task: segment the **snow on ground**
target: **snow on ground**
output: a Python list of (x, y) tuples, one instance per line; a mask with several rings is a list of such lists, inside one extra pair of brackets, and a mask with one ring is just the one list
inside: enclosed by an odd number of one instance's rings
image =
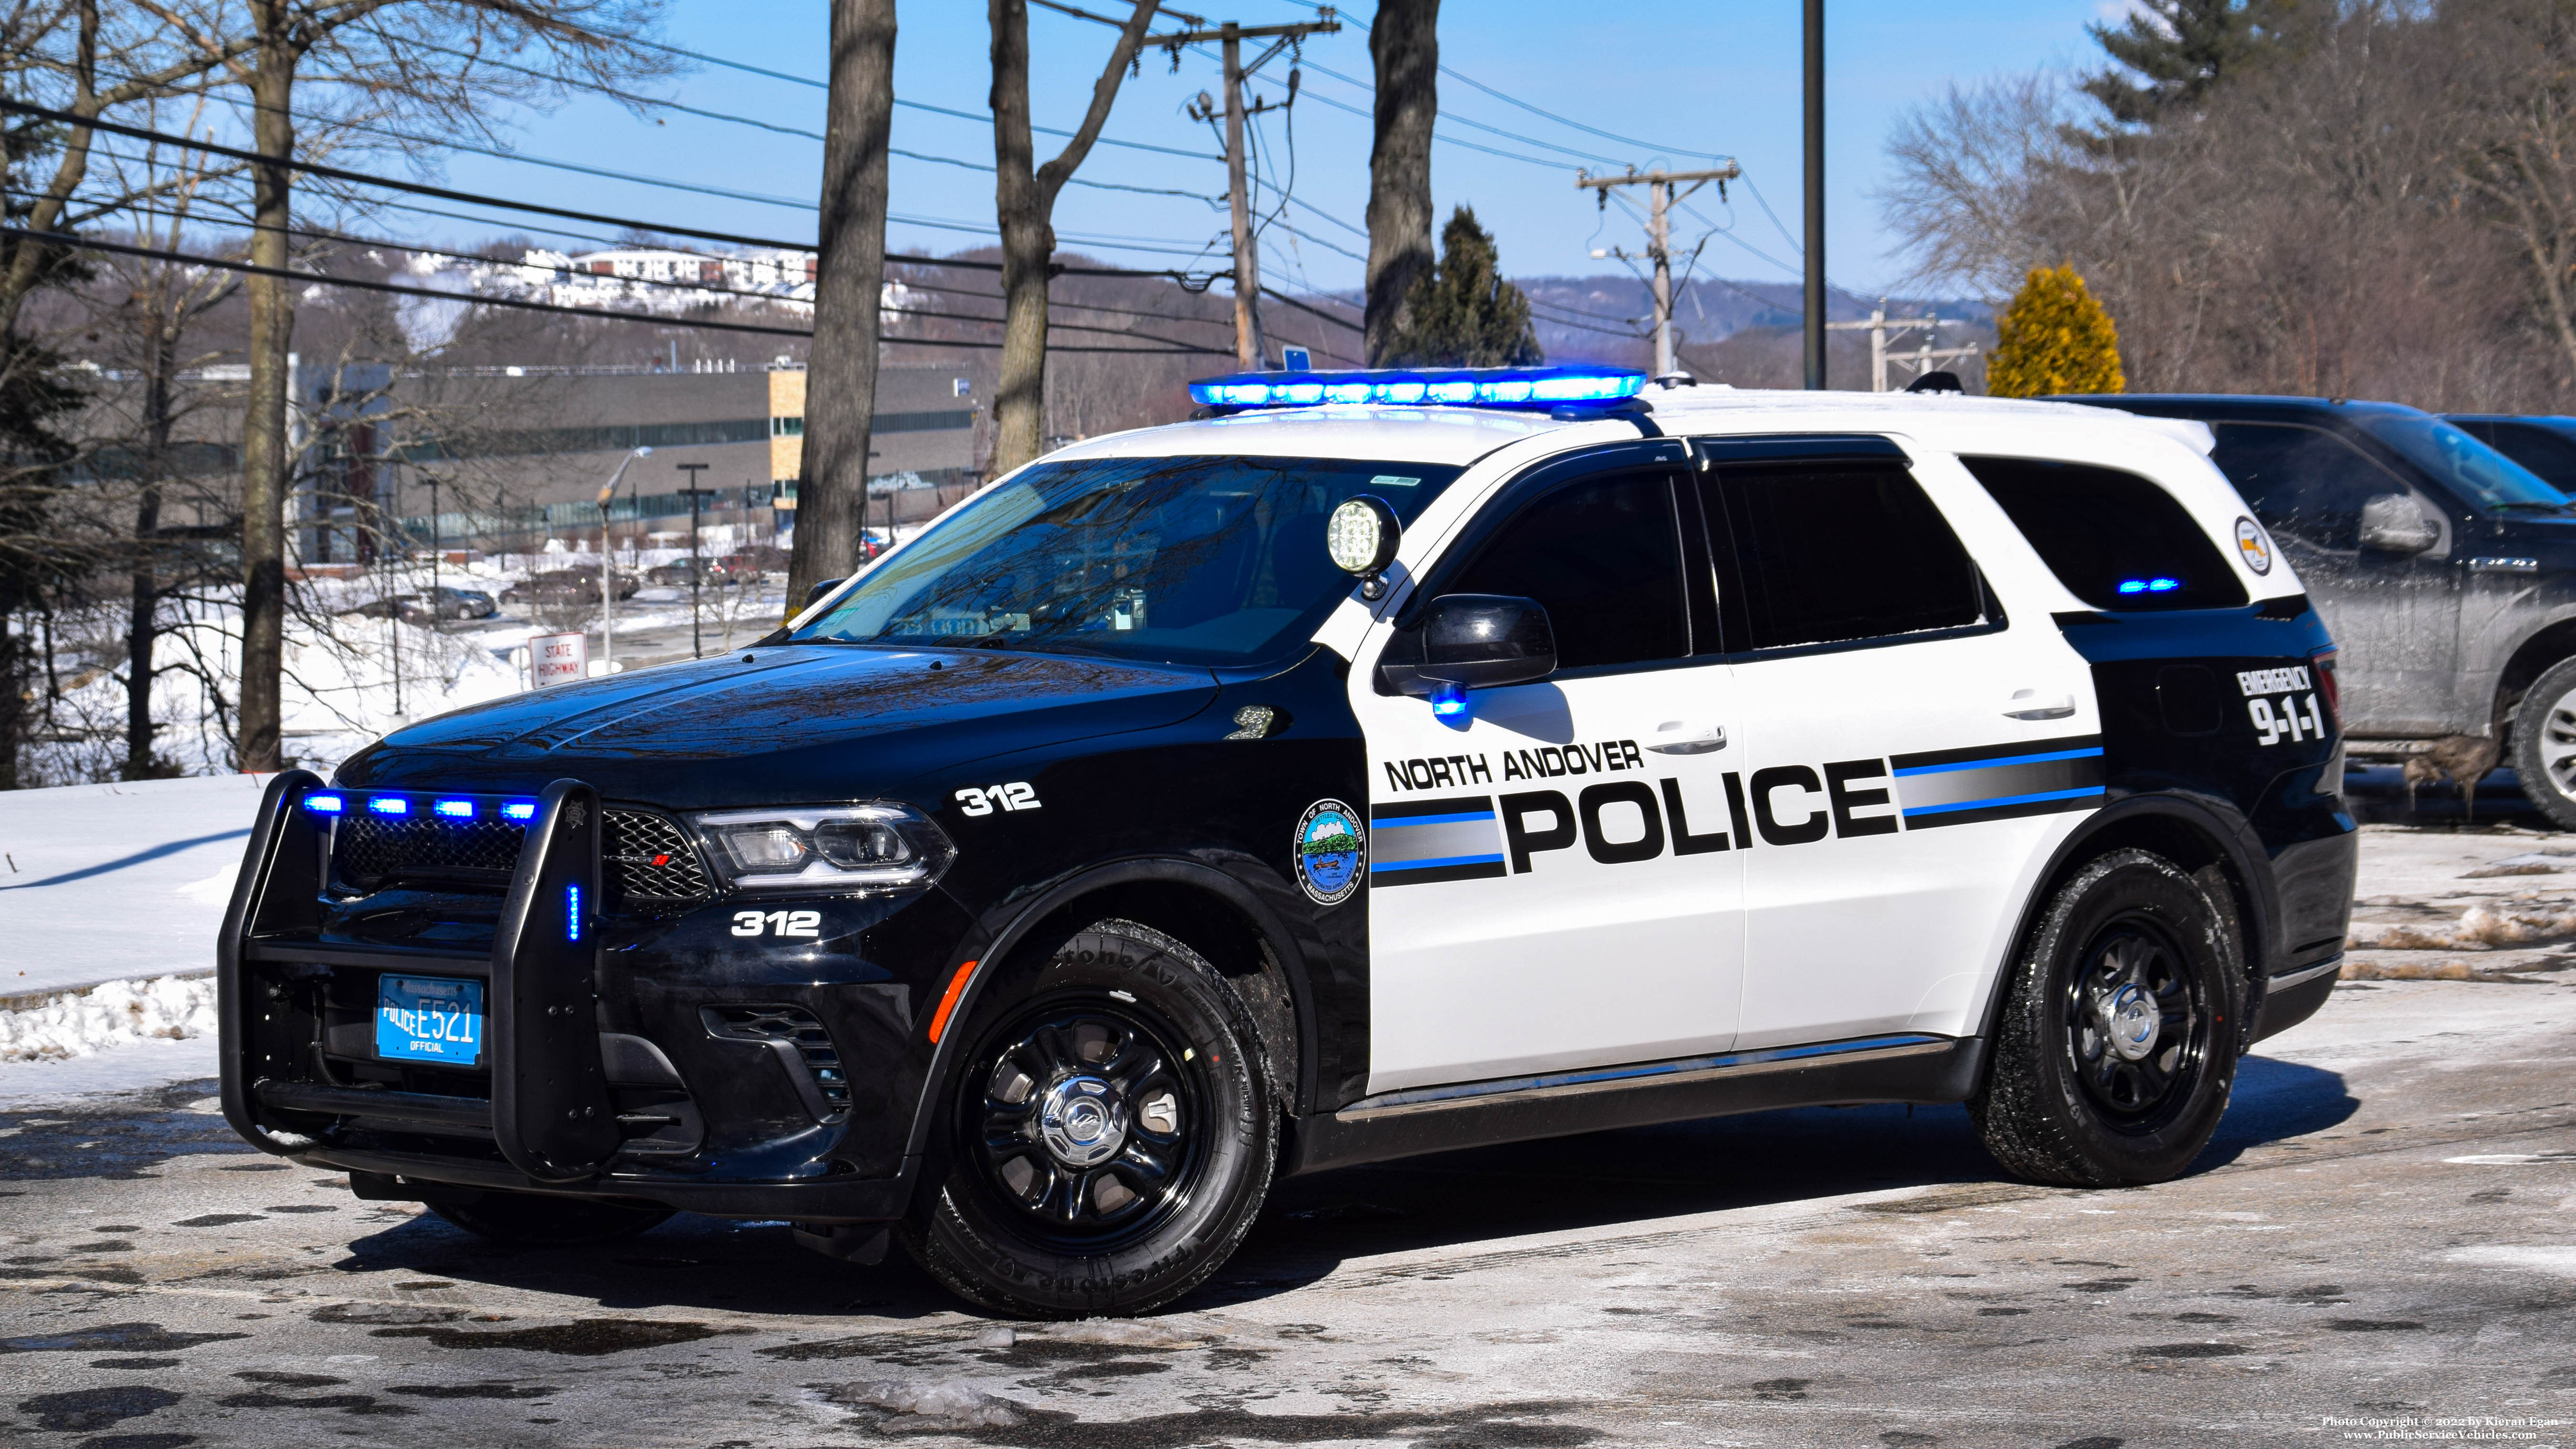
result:
[(2576, 836), (2503, 825), (2458, 831), (2377, 824), (2364, 826), (2353, 924), (2347, 942), (2346, 980), (2434, 980), (2527, 981), (2576, 966)]
[(102, 982), (212, 970), (215, 939), (267, 776), (232, 775), (17, 791), (0, 795), (0, 998), (61, 991)]

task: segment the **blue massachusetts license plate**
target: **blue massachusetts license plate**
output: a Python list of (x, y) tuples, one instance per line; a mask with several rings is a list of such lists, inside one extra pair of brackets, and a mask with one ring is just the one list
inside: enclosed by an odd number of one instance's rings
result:
[(429, 1062), (470, 1067), (481, 1063), (485, 1031), (484, 986), (480, 981), (386, 975), (380, 977), (380, 1002), (376, 1028), (376, 1050), (381, 1059)]

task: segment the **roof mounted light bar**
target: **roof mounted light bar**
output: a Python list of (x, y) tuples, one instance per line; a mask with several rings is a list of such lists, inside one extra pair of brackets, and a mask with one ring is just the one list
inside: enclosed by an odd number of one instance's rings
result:
[(1190, 397), (1203, 407), (1225, 412), (1259, 408), (1292, 408), (1329, 405), (1444, 406), (1546, 410), (1570, 404), (1615, 404), (1636, 396), (1647, 383), (1645, 372), (1631, 369), (1559, 367), (1555, 368), (1376, 370), (1341, 372), (1274, 371), (1242, 373), (1190, 382)]

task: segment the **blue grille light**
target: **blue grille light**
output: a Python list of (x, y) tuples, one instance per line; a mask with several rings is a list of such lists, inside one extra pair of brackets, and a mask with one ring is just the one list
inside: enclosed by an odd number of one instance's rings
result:
[(577, 882), (566, 885), (566, 939), (571, 942), (578, 942), (582, 935), (581, 887)]
[(476, 814), (475, 802), (465, 799), (439, 799), (433, 805), (434, 813), (443, 817), (465, 819), (470, 819)]
[(1531, 368), (1473, 370), (1434, 376), (1392, 371), (1321, 373), (1303, 371), (1250, 373), (1194, 381), (1188, 385), (1192, 400), (1207, 407), (1236, 408), (1371, 404), (1414, 406), (1425, 404), (1539, 408), (1561, 403), (1611, 403), (1637, 395), (1646, 383), (1644, 372), (1624, 369)]
[(512, 801), (502, 804), (501, 813), (505, 818), (523, 822), (533, 819), (537, 808), (536, 802), (528, 801)]
[(398, 796), (374, 796), (369, 798), (367, 805), (370, 812), (387, 816), (405, 816), (409, 814), (409, 800)]
[(343, 813), (345, 809), (345, 801), (343, 797), (335, 794), (309, 794), (303, 801), (306, 808), (317, 813), (336, 815)]

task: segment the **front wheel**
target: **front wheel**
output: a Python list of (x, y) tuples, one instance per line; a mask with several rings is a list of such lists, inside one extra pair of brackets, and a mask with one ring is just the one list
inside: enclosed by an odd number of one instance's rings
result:
[(2576, 658), (2553, 664), (2526, 690), (2514, 712), (2512, 762), (2525, 795), (2535, 807), (2561, 829), (2576, 830)]
[(959, 1295), (991, 1311), (1046, 1319), (1147, 1312), (1181, 1297), (1219, 1269), (1249, 1230), (1270, 1184), (1277, 1127), (1249, 1011), (1219, 972), (1185, 944), (1131, 921), (1107, 920), (1070, 935), (1023, 977), (997, 981), (966, 1026), (967, 1052), (948, 1086), (936, 1195), (899, 1228), (899, 1239), (926, 1272)]
[(1967, 1106), (1987, 1148), (2008, 1171), (2031, 1182), (2103, 1188), (2162, 1181), (2180, 1175), (2211, 1138), (2226, 1107), (2243, 1026), (2244, 972), (2231, 912), (2170, 860), (2143, 850), (2122, 849), (2087, 863), (2054, 893), (2016, 961), (1987, 1081)]

